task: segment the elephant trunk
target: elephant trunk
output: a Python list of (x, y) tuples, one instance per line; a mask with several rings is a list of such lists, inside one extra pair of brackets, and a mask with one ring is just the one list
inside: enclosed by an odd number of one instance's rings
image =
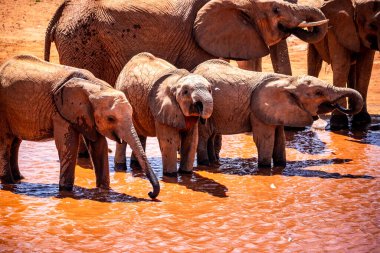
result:
[[(281, 23), (279, 28), (293, 34), (297, 37), (306, 42), (311, 43), (315, 43), (323, 39), (327, 31), (328, 27), (328, 21), (323, 13), (318, 9), (313, 7), (307, 6), (301, 6), (297, 6), (292, 8), (294, 12), (294, 16), (298, 17), (297, 24), (292, 28), (281, 27)], [(303, 29), (307, 28), (308, 30)]]
[(120, 136), (123, 141), (129, 144), (134, 154), (146, 175), (153, 187), (153, 192), (149, 192), (149, 194), (148, 194), (152, 199), (156, 198), (159, 194), (160, 190), (160, 186), (158, 180), (149, 163), (148, 162), (146, 155), (139, 139), (136, 131), (132, 124), (127, 124), (130, 126), (129, 129), (125, 129), (125, 133), (128, 133), (124, 136)]
[(200, 92), (195, 95), (192, 96), (192, 99), (195, 106), (199, 114), (202, 119), (206, 119), (210, 117), (213, 111), (213, 101), (212, 97), (210, 93), (206, 91), (202, 91), (204, 92)]
[[(331, 92), (329, 95), (329, 99), (332, 103), (333, 107), (334, 107), (343, 113), (348, 114), (356, 114), (360, 112), (363, 106), (363, 99), (360, 93), (357, 91), (353, 89), (336, 87), (332, 86), (331, 88)], [(339, 105), (337, 102), (341, 99), (346, 97), (349, 98), (350, 103), (349, 103), (351, 108), (347, 108), (347, 109)]]

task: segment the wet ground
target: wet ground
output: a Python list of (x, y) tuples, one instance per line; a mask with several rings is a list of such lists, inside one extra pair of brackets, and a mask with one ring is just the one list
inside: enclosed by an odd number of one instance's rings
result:
[[(147, 152), (149, 160), (160, 179), (162, 190), (157, 201), (151, 201), (147, 194), (152, 188), (139, 171), (113, 172), (113, 153), (110, 152), (112, 192), (101, 192), (95, 188), (95, 177), (86, 160), (81, 159), (76, 170), (75, 190), (70, 194), (62, 195), (58, 191), (59, 162), (54, 142), (23, 142), (20, 151), (20, 168), (25, 178), (19, 185), (0, 185), (0, 252), (198, 252), (202, 251), (219, 252), (378, 252), (380, 247), (380, 186), (379, 182), (380, 172), (380, 56), (376, 54), (368, 102), (369, 110), (373, 117), (373, 125), (361, 130), (345, 130), (333, 132), (328, 130), (311, 128), (299, 131), (287, 131), (287, 152), (288, 166), (261, 171), (257, 167), (257, 151), (249, 134), (224, 136), (221, 157), (222, 165), (218, 168), (195, 168), (193, 175), (181, 175), (176, 178), (162, 177), (161, 160), (157, 141), (153, 138), (148, 139)], [(5, 2), (0, 0), (0, 47), (0, 64), (7, 58), (19, 53), (29, 53), (42, 57), (43, 33), (49, 19), (60, 1), (55, 0), (48, 3), (24, 0)], [(297, 40), (290, 39), (292, 66), (295, 74), (305, 74), (305, 45)], [(331, 81), (331, 69), (324, 65), (321, 78)], [(264, 69), (270, 70), (269, 60), (265, 58)], [(115, 150), (115, 144), (110, 142), (111, 150)], [(52, 60), (57, 61), (55, 53)]]

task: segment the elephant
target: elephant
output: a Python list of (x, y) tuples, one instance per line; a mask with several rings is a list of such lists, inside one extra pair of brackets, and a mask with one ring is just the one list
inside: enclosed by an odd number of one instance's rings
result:
[[(371, 122), (371, 118), (367, 110), (366, 100), (374, 58), (375, 51), (379, 51), (380, 39), (380, 2), (377, 0), (328, 0), (320, 3), (319, 7), (329, 20), (329, 26), (327, 34), (320, 42), (309, 44), (308, 51), (308, 74), (314, 76), (318, 77), (323, 61), (331, 64), (333, 72), (333, 82), (335, 86), (342, 87), (348, 87), (353, 88), (360, 92), (364, 100), (364, 104), (361, 112), (352, 117), (352, 126), (357, 127), (365, 126)], [(329, 126), (333, 129), (338, 129), (347, 128), (349, 124), (347, 116), (337, 111), (332, 113)], [(345, 104), (345, 99), (340, 103)]]
[(179, 68), (190, 70), (205, 60), (217, 58), (244, 60), (265, 56), (269, 53), (268, 47), (274, 45), (292, 34), (307, 42), (315, 42), (323, 38), (327, 30), (327, 20), (319, 9), (290, 3), (280, 0), (265, 1), (255, 0), (192, 0), (188, 1), (174, 0), (155, 1), (151, 0), (121, 1), (95, 1), (91, 0), (77, 1), (65, 0), (57, 10), (47, 27), (45, 39), (45, 60), (49, 61), (51, 44), (54, 41), (59, 54), (60, 63), (89, 70), (97, 77), (114, 85), (118, 75), (126, 63), (135, 55), (141, 52), (149, 52), (156, 56), (165, 60)]
[(60, 163), (59, 191), (72, 191), (75, 177), (75, 168), (78, 150), (79, 134), (87, 138), (96, 178), (96, 186), (103, 189), (108, 189), (110, 184), (108, 156), (108, 147), (106, 137), (117, 142), (129, 142), (153, 187), (153, 191), (148, 194), (152, 198), (156, 198), (160, 190), (160, 185), (148, 162), (144, 151), (132, 123), (132, 109), (124, 94), (98, 78), (86, 70), (49, 63), (29, 55), (21, 55), (10, 59), (0, 67), (0, 130), (0, 179), (3, 184), (14, 183), (23, 179), (19, 169), (18, 158), (19, 148), (22, 140), (37, 141), (42, 141), (54, 138), (58, 152)]
[[(204, 126), (199, 124), (199, 138), (197, 150), (197, 165), (212, 165), (217, 163), (218, 152), (214, 148), (221, 145), (215, 145), (215, 136), (236, 134), (248, 132), (253, 132), (253, 138), (258, 151), (258, 167), (272, 167), (272, 160), (274, 166), (286, 166), (284, 126), (297, 127), (302, 127), (311, 125), (318, 114), (328, 113), (336, 108), (341, 111), (348, 114), (355, 114), (361, 110), (363, 103), (360, 93), (352, 89), (335, 87), (317, 78), (309, 76), (291, 76), (274, 73), (256, 72), (241, 69), (221, 60), (209, 60), (196, 67), (192, 72), (201, 75), (211, 83), (214, 104), (213, 113)], [(352, 108), (345, 108), (335, 103), (344, 96), (353, 100)]]
[[(198, 138), (198, 120), (204, 123), (207, 118), (209, 118), (213, 110), (213, 101), (209, 82), (201, 76), (189, 72), (183, 69), (178, 69), (173, 65), (162, 59), (145, 52), (133, 57), (126, 65), (121, 72), (116, 82), (116, 89), (124, 92), (133, 109), (133, 122), (144, 148), (147, 136), (157, 136), (162, 156), (163, 171), (164, 175), (173, 176), (179, 172), (188, 173), (192, 173)], [(125, 153), (126, 147), (126, 143), (122, 143), (116, 145), (115, 163), (121, 169), (125, 169), (126, 163)], [(179, 168), (177, 172), (177, 151), (179, 146), (180, 156), (181, 156)], [(134, 160), (132, 155), (132, 166), (134, 166)]]
[[(270, 56), (274, 72), (283, 74), (288, 75), (292, 75), (292, 71), (291, 66), (286, 39), (284, 39), (276, 44), (269, 47)], [(237, 61), (238, 66), (243, 69), (261, 72), (262, 70), (262, 58), (255, 58), (245, 61)], [(283, 0), (297, 5), (298, 0)]]

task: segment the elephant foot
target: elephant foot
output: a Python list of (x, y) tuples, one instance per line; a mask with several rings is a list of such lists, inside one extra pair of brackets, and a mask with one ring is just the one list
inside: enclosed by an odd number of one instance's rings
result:
[(90, 158), (89, 152), (87, 150), (83, 150), (85, 151), (78, 152), (78, 158)]
[(258, 168), (260, 169), (264, 169), (271, 168), (271, 163), (269, 162), (270, 163), (266, 162), (258, 162)]
[(130, 168), (132, 169), (136, 169), (141, 170), (142, 168), (137, 160), (131, 160), (130, 163)]
[(178, 173), (176, 172), (164, 172), (163, 175), (169, 177), (173, 177), (171, 178), (177, 177)]
[(73, 185), (59, 185), (59, 191), (66, 191), (71, 192), (73, 189)]
[(117, 172), (123, 172), (127, 170), (127, 166), (126, 163), (116, 163), (115, 161), (114, 170)]
[(210, 164), (209, 160), (199, 160), (201, 161), (197, 160), (197, 165), (200, 166), (204, 166), (209, 167), (210, 165)]
[(286, 161), (274, 161), (273, 164), (274, 167), (282, 167), (282, 168), (286, 167)]
[(330, 123), (330, 129), (332, 130), (336, 130), (347, 129), (348, 127), (348, 119), (346, 115), (339, 114), (339, 115), (334, 114), (331, 116)]
[(2, 184), (14, 184), (18, 182), (13, 178), (13, 176), (11, 175), (4, 175), (6, 176), (2, 176), (0, 179), (0, 180)]
[(367, 125), (371, 123), (371, 116), (367, 113), (369, 112), (360, 112), (352, 117), (352, 127), (362, 127)]
[(180, 168), (178, 172), (178, 173), (185, 174), (191, 174), (194, 172), (191, 170), (184, 170)]

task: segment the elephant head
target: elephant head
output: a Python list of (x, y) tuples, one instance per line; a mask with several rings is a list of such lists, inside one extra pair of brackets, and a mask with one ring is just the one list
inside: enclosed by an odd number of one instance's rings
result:
[[(284, 78), (278, 78), (278, 76), (269, 76), (263, 80), (257, 87), (254, 92), (251, 105), (254, 113), (260, 120), (267, 124), (274, 125), (283, 125), (293, 127), (303, 127), (311, 124), (317, 115), (327, 113), (337, 109), (346, 114), (354, 114), (359, 113), (363, 105), (363, 99), (358, 91), (348, 88), (340, 88), (332, 86), (317, 78), (309, 76), (293, 77), (282, 76)], [(349, 98), (352, 102), (350, 109), (343, 108), (336, 103), (343, 98)]]
[(354, 52), (360, 52), (361, 44), (368, 48), (375, 50), (379, 50), (380, 42), (380, 4), (378, 0), (358, 0), (354, 1), (350, 0), (328, 0), (330, 1), (325, 1), (321, 8), (322, 11), (330, 21), (329, 24), (337, 38), (338, 42), (346, 48)]
[[(194, 26), (194, 31), (195, 37), (199, 45), (205, 50), (215, 56), (231, 59), (248, 59), (262, 57), (269, 53), (268, 46), (274, 45), (291, 34), (293, 34), (306, 42), (313, 43), (322, 39), (327, 31), (327, 21), (324, 15), (319, 9), (311, 7), (298, 5), (284, 1), (256, 0), (241, 0), (237, 1), (227, 0), (211, 0), (198, 11)], [(303, 30), (307, 28), (310, 30)]]
[(54, 93), (55, 104), (60, 115), (72, 124), (75, 129), (91, 141), (96, 142), (98, 133), (104, 136), (119, 143), (125, 142), (130, 144), (131, 148), (136, 155), (146, 174), (153, 187), (153, 192), (148, 193), (150, 197), (154, 198), (159, 195), (160, 187), (158, 181), (148, 162), (132, 122), (132, 108), (123, 93), (114, 89), (107, 84), (102, 82), (97, 84), (81, 78), (71, 78), (57, 89)]
[(211, 85), (206, 79), (199, 75), (191, 74), (185, 70), (174, 70), (164, 75), (155, 82), (149, 96), (149, 107), (155, 118), (161, 123), (180, 129), (185, 129), (193, 122), (199, 118), (202, 122), (211, 116), (213, 109), (213, 101), (211, 93)]

